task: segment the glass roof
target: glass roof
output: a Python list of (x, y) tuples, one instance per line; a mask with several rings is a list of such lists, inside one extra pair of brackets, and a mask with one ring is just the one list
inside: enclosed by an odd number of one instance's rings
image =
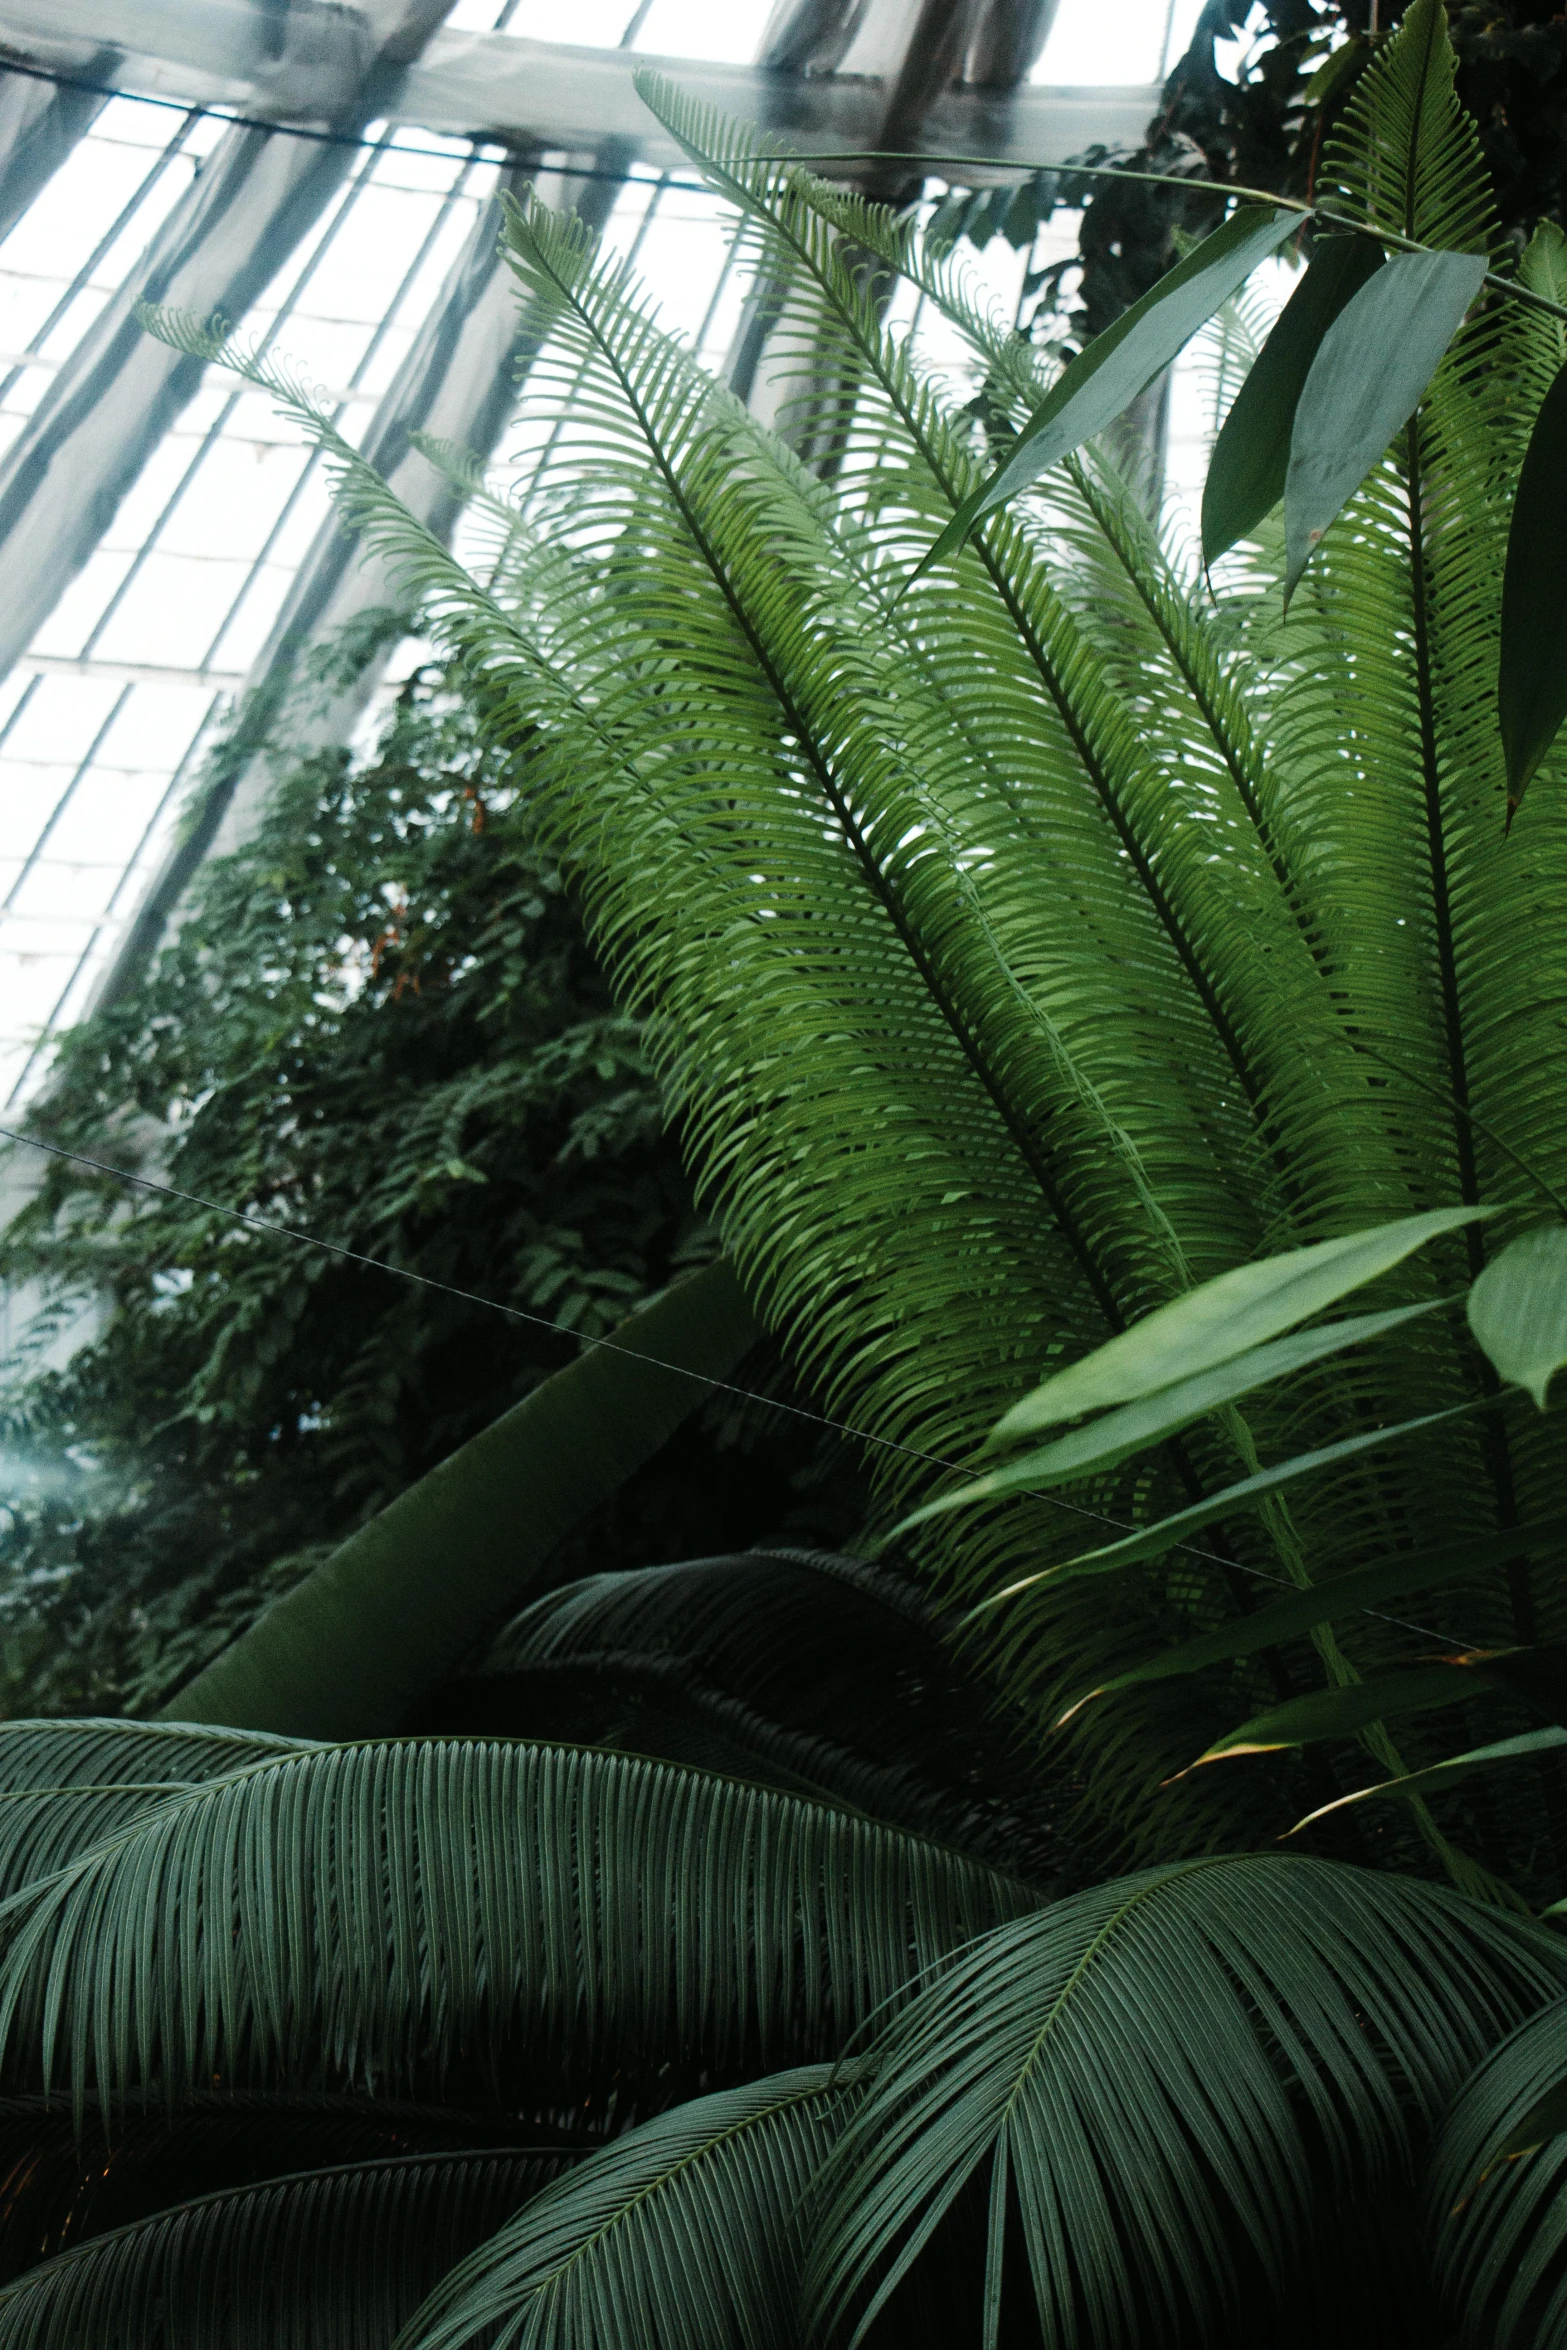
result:
[[(0, 689), (0, 1102), (12, 1110), (46, 1073), (50, 1038), (83, 1011), (172, 841), (205, 744), (265, 645), (290, 584), (328, 509), (320, 472), (264, 399), (212, 374), (165, 434), (91, 556)], [(351, 438), (364, 433), (495, 185), (502, 153), (414, 128), (371, 127), (338, 192), (239, 327), (268, 337), (327, 389)], [(142, 98), (112, 98), (0, 247), (0, 455), (226, 133), (223, 119)], [(733, 225), (708, 198), (647, 167), (634, 167), (607, 232), (622, 247), (632, 244), (669, 322), (687, 331), (716, 366), (730, 349), (744, 291), (729, 263)], [(1066, 0), (1031, 79), (1055, 85), (1152, 83), (1187, 40), (1200, 0)], [(580, 0), (569, 16), (573, 43), (738, 63), (754, 57), (769, 0)], [(452, 30), (552, 39), (563, 22), (557, 0), (459, 0), (445, 21)], [(983, 260), (999, 297), (1016, 299), (1025, 260), (995, 240)], [(1069, 251), (1076, 223), (1059, 216), (1035, 258)], [(535, 453), (503, 437), (500, 453), (524, 472)]]

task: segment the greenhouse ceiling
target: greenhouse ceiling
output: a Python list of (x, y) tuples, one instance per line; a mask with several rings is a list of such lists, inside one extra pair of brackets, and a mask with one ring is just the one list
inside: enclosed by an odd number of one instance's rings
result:
[[(662, 0), (582, 0), (570, 11), (519, 0), (0, 0), (0, 779), (0, 1101), (13, 1108), (43, 1080), (53, 1038), (140, 965), (199, 858), (236, 837), (265, 780), (209, 756), (240, 696), (297, 673), (301, 653), (389, 594), (331, 520), (319, 467), (261, 397), (148, 339), (134, 315), (145, 299), (221, 316), (303, 367), (337, 417), (437, 531), (461, 528), (454, 493), (409, 450), (415, 428), (461, 441), (524, 472), (537, 455), (508, 441), (519, 360), (514, 292), (495, 255), (500, 195), (525, 181), (585, 214), (628, 250), (707, 361), (734, 382), (748, 365), (745, 289), (731, 263), (732, 224), (690, 178), (631, 87), (638, 66), (661, 62), (686, 89), (815, 153), (884, 147), (1037, 162), (1139, 137), (1196, 11), (1187, 0)], [(362, 691), (323, 705), (311, 721), (319, 739), (345, 739), (364, 716)], [(998, 293), (1013, 299), (1027, 258), (995, 246)]]

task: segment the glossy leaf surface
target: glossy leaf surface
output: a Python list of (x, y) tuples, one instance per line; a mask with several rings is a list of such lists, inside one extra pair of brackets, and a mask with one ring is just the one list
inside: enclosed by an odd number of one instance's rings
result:
[(1201, 515), (1203, 561), (1207, 567), (1256, 526), (1284, 496), (1292, 429), (1302, 389), (1326, 330), (1383, 261), (1380, 249), (1370, 238), (1337, 235), (1320, 242), (1305, 275), (1276, 322), (1232, 404), (1214, 447), (1204, 490)]
[(1324, 335), (1301, 392), (1295, 416), (1286, 481), (1286, 597), (1294, 590), (1317, 543), (1416, 407), (1485, 277), (1484, 254), (1438, 253), (1394, 256), (1356, 293)]
[(1251, 206), (1238, 210), (1071, 362), (1041, 404), (998, 471), (965, 500), (918, 567), (919, 573), (959, 551), (981, 519), (1023, 491), (1051, 467), (1109, 426), (1260, 264), (1300, 226), (1299, 213)]
[(1470, 1292), (1467, 1311), (1472, 1332), (1503, 1380), (1526, 1389), (1543, 1412), (1552, 1376), (1567, 1362), (1567, 1227), (1546, 1225), (1511, 1242), (1477, 1278)]
[(993, 1442), (1009, 1441), (1076, 1416), (1147, 1395), (1220, 1365), (1294, 1327), (1397, 1265), (1428, 1240), (1488, 1214), (1485, 1209), (1453, 1208), (1417, 1215), (1246, 1264), (1219, 1275), (1150, 1314), (1022, 1399), (998, 1424)]

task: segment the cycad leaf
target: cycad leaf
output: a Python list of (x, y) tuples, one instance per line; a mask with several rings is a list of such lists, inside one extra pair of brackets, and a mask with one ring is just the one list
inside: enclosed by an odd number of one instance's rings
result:
[(316, 2172), (411, 2154), (507, 2153), (537, 2145), (540, 2182), (585, 2150), (582, 2133), (457, 2100), (425, 2105), (356, 2095), (281, 2092), (229, 2095), (214, 2090), (171, 2111), (158, 2095), (131, 2100), (108, 2121), (92, 2102), (77, 2122), (66, 2102), (37, 2095), (0, 2098), (0, 2284), (9, 2284), (45, 2259), (208, 2195), (235, 2192), (305, 2171)]
[(382, 2350), (440, 2277), (558, 2174), (560, 2156), (486, 2149), (478, 2152), (405, 2155), (293, 2176), (200, 2198), (62, 2253), (0, 2291), (0, 2341), (28, 2350), (168, 2350), (169, 2344), (200, 2344), (200, 2350)]
[(1355, 1317), (1269, 1343), (1112, 1412), (1050, 1445), (1027, 1454), (924, 1507), (905, 1521), (906, 1528), (988, 1498), (1019, 1490), (1045, 1489), (1113, 1466), (1249, 1392), (1357, 1345), (1380, 1337), (1449, 1301), (1436, 1300), (1379, 1314)]
[(68, 2075), (74, 2095), (116, 2099), (157, 2082), (171, 2099), (210, 2081), (363, 2084), (419, 2095), (460, 2046), (551, 2095), (620, 2069), (626, 2081), (667, 2083), (675, 2066), (721, 2075), (768, 2061), (832, 2054), (863, 2018), (937, 1957), (998, 1918), (1033, 1906), (1017, 1882), (926, 1842), (791, 1797), (628, 1757), (500, 1742), (409, 1741), (288, 1753), (166, 1798), (112, 1838), (0, 1904), (0, 2037), (13, 2080)]
[(1026, 489), (1049, 469), (1111, 424), (1264, 260), (1301, 226), (1298, 212), (1243, 206), (1091, 343), (1064, 370), (995, 474), (965, 500), (918, 567), (920, 572), (960, 551), (980, 519)]
[(1539, 1409), (1545, 1411), (1551, 1378), (1567, 1361), (1567, 1227), (1546, 1225), (1511, 1242), (1481, 1273), (1470, 1290), (1467, 1310), (1471, 1330), (1504, 1381), (1527, 1389)]
[(166, 1705), (166, 1716), (316, 1737), (369, 1736), (398, 1728), (413, 1705), (523, 1589), (564, 1535), (653, 1455), (762, 1334), (728, 1266), (720, 1260), (679, 1283), (623, 1322), (609, 1344), (588, 1349), (402, 1494), (270, 1608)]
[[(1317, 1862), (1257, 1856), (1193, 1862), (1102, 1886), (991, 1935), (954, 1959), (886, 2031), (873, 2050), (870, 2084), (825, 2170), (815, 2266), (817, 2310), (827, 2325), (876, 2302), (908, 2267), (971, 2178), (990, 2171), (996, 2253), (1009, 2232), (1021, 2238), (1045, 2339), (1072, 2343), (1148, 2340), (1150, 2319), (1175, 2338), (1220, 2339), (1244, 2255), (1282, 2298), (1311, 2257), (1314, 2219), (1339, 2196), (1372, 2195), (1409, 2160), (1411, 2115), (1428, 2125), (1491, 2040), (1567, 1979), (1567, 1958), (1546, 1931), (1416, 1883)], [(1006, 2293), (1018, 2289), (1020, 2264), (1007, 2263)]]
[(1088, 1693), (1078, 1704), (1142, 1683), (1202, 1670), (1212, 1665), (1261, 1653), (1315, 1628), (1412, 1591), (1434, 1588), (1534, 1551), (1548, 1555), (1567, 1539), (1567, 1519), (1559, 1518), (1508, 1530), (1505, 1534), (1446, 1544), (1422, 1552), (1399, 1554), (1280, 1599), (1140, 1663)]
[(1285, 495), (1286, 549), (1285, 592), (1290, 595), (1326, 530), (1415, 409), (1485, 277), (1487, 261), (1483, 254), (1437, 252), (1393, 257), (1351, 298), (1324, 336), (1300, 394), (1291, 438)]
[(1506, 763), (1510, 818), (1567, 715), (1567, 585), (1560, 554), (1567, 537), (1567, 370), (1558, 374), (1540, 407), (1517, 484), (1503, 583), (1499, 684), (1499, 712)]
[(799, 2341), (799, 2207), (852, 2099), (852, 2090), (826, 2065), (797, 2070), (692, 2101), (635, 2129), (555, 2184), (448, 2276), (399, 2337), (396, 2350), (460, 2350), (477, 2343), (560, 2345), (582, 2350), (792, 2350)]
[(496, 1638), (478, 1673), (443, 1690), (418, 1725), (422, 1730), (517, 1734), (614, 1748), (758, 1780), (859, 1811), (1031, 1875), (1056, 1873), (1061, 1847), (1019, 1748), (1018, 1724), (999, 1718), (994, 1688), (956, 1663), (948, 1626), (911, 1580), (863, 1560), (815, 1551), (769, 1549), (583, 1579), (535, 1601)]
[(1284, 495), (1293, 425), (1301, 391), (1324, 334), (1347, 303), (1381, 264), (1381, 251), (1368, 237), (1336, 236), (1321, 240), (1302, 281), (1291, 296), (1235, 398), (1216, 441), (1203, 492), (1201, 522), (1203, 562), (1209, 567), (1240, 539), (1248, 536)]
[(1567, 1745), (1567, 1729), (1552, 1725), (1482, 1745), (1423, 1768), (1356, 1791), (1319, 1808), (1296, 1823), (1292, 1835), (1329, 1816), (1360, 1802), (1381, 1799), (1414, 1800), (1440, 1790), (1477, 1770), (1519, 1760), (1529, 1760)]
[(1288, 1330), (1395, 1267), (1428, 1240), (1482, 1218), (1492, 1211), (1468, 1207), (1430, 1212), (1247, 1264), (1219, 1275), (1150, 1314), (1082, 1360), (1057, 1373), (1011, 1409), (996, 1428), (995, 1441), (1009, 1441), (1107, 1405), (1134, 1400), (1214, 1368)]
[(1438, 2280), (1465, 2341), (1483, 2342), (1489, 2350), (1560, 2350), (1567, 2341), (1567, 2142), (1560, 2134), (1567, 2125), (1567, 2001), (1558, 2001), (1524, 2023), (1495, 2050), (1464, 2087), (1438, 2137), (1427, 2191)]

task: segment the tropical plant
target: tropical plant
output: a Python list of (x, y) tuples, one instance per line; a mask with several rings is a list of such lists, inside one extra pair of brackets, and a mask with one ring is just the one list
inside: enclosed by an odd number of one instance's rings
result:
[[(150, 1710), (324, 1555), (508, 1406), (714, 1249), (662, 1116), (638, 1023), (616, 1006), (585, 944), (558, 865), (529, 820), (525, 756), (484, 738), (460, 679), (427, 662), (412, 669), (368, 754), (302, 753), (292, 738), (367, 649), (363, 634), (331, 646), (267, 740), (275, 780), (254, 837), (204, 868), (177, 930), (140, 982), (69, 1035), (27, 1122), (36, 1141), (307, 1232), (330, 1249), (303, 1250), (190, 1200), (138, 1189), (76, 1160), (27, 1153), (42, 1185), (0, 1242), (0, 1275), (44, 1292), (44, 1335), (85, 1306), (98, 1324), (60, 1369), (20, 1352), (0, 1403), (6, 1473), (0, 1517), (0, 1712)], [(575, 1563), (609, 1568), (730, 1546), (788, 1529), (795, 1540), (843, 1539), (862, 1508), (852, 1468), (821, 1431), (721, 1396), (580, 1531)], [(761, 1336), (743, 1384), (787, 1393)], [(401, 1279), (346, 1261), (340, 1250), (392, 1261)]]
[[(580, 229), (530, 209), (509, 230), (560, 432), (526, 518), (498, 499), (484, 588), (421, 535), (281, 374), (227, 354), (295, 406), (338, 466), (349, 511), (408, 567), (500, 737), (531, 742), (533, 788), (649, 1047), (742, 1281), (829, 1412), (859, 1430), (921, 1565), (1130, 1876), (1065, 1894), (831, 1803), (622, 1754), (482, 1736), (331, 1744), (172, 1722), (0, 1728), (10, 1895), (0, 1912), (0, 2032), (18, 2098), (67, 2084), (89, 2135), (211, 2094), (393, 2098), (478, 2113), (473, 2157), (570, 2121), (594, 2147), (456, 2265), (402, 2332), (403, 2350), (477, 2342), (698, 2346), (881, 2338), (1088, 2343), (1473, 2339), (1562, 2340), (1552, 2149), (1482, 2178), (1518, 2131), (1551, 2123), (1567, 1968), (1556, 1932), (1519, 1912), (1562, 1887), (1550, 1752), (1429, 1795), (1338, 1810), (1302, 1852), (1246, 1851), (1320, 1805), (1530, 1717), (1513, 1689), (1447, 1664), (1457, 1700), (1380, 1727), (1411, 1628), (1366, 1604), (1368, 1575), (1433, 1575), (1466, 1657), (1559, 1641), (1564, 1463), (1547, 1384), (1567, 1345), (1517, 1268), (1561, 1256), (1562, 753), (1548, 724), (1525, 804), (1497, 704), (1505, 558), (1519, 463), (1563, 355), (1548, 246), (1507, 277), (1435, 0), (1419, 0), (1354, 96), (1326, 168), (1339, 215), (1437, 256), (1452, 343), (1339, 496), (1320, 524), (1285, 613), (1286, 543), (1265, 515), (1214, 597), (1177, 572), (1096, 452), (1061, 440), (1171, 325), (1155, 308), (1057, 382), (902, 228), (655, 86), (648, 95), (711, 181), (743, 210), (803, 369), (785, 443), (705, 377)], [(212, 2340), (289, 2196), (315, 2216), (355, 2197), (336, 2173), (261, 2195), (254, 2179), (33, 2268), (0, 2296), (0, 2341), (149, 2340), (159, 2310), (196, 2311)], [(903, 270), (962, 324), (1018, 430), (998, 469), (954, 398), (882, 324), (876, 271)], [(1315, 1685), (1347, 1736), (1189, 1771), (1242, 1718)], [(517, 1631), (520, 1682), (598, 1624), (662, 1620), (647, 1590), (560, 1599)], [(1292, 448), (1322, 447), (1310, 376), (1407, 283), (1389, 263), (1329, 322), (1293, 394)], [(347, 2273), (323, 2332), (269, 2304), (270, 2340), (353, 2340)], [(988, 1436), (1071, 1426), (1011, 1481)], [(282, 1606), (247, 1634), (251, 1667), (299, 1652)], [(382, 2170), (354, 2204), (397, 2229), (413, 2189)], [(1267, 218), (1242, 224), (1169, 295), (1221, 278)], [(1430, 2262), (1416, 2182), (1434, 2136), (1441, 2244)], [(1249, 1646), (1261, 1595), (1297, 1611)], [(421, 2157), (449, 2193), (451, 2138)], [(1348, 1328), (1320, 1317), (1374, 1281)]]

